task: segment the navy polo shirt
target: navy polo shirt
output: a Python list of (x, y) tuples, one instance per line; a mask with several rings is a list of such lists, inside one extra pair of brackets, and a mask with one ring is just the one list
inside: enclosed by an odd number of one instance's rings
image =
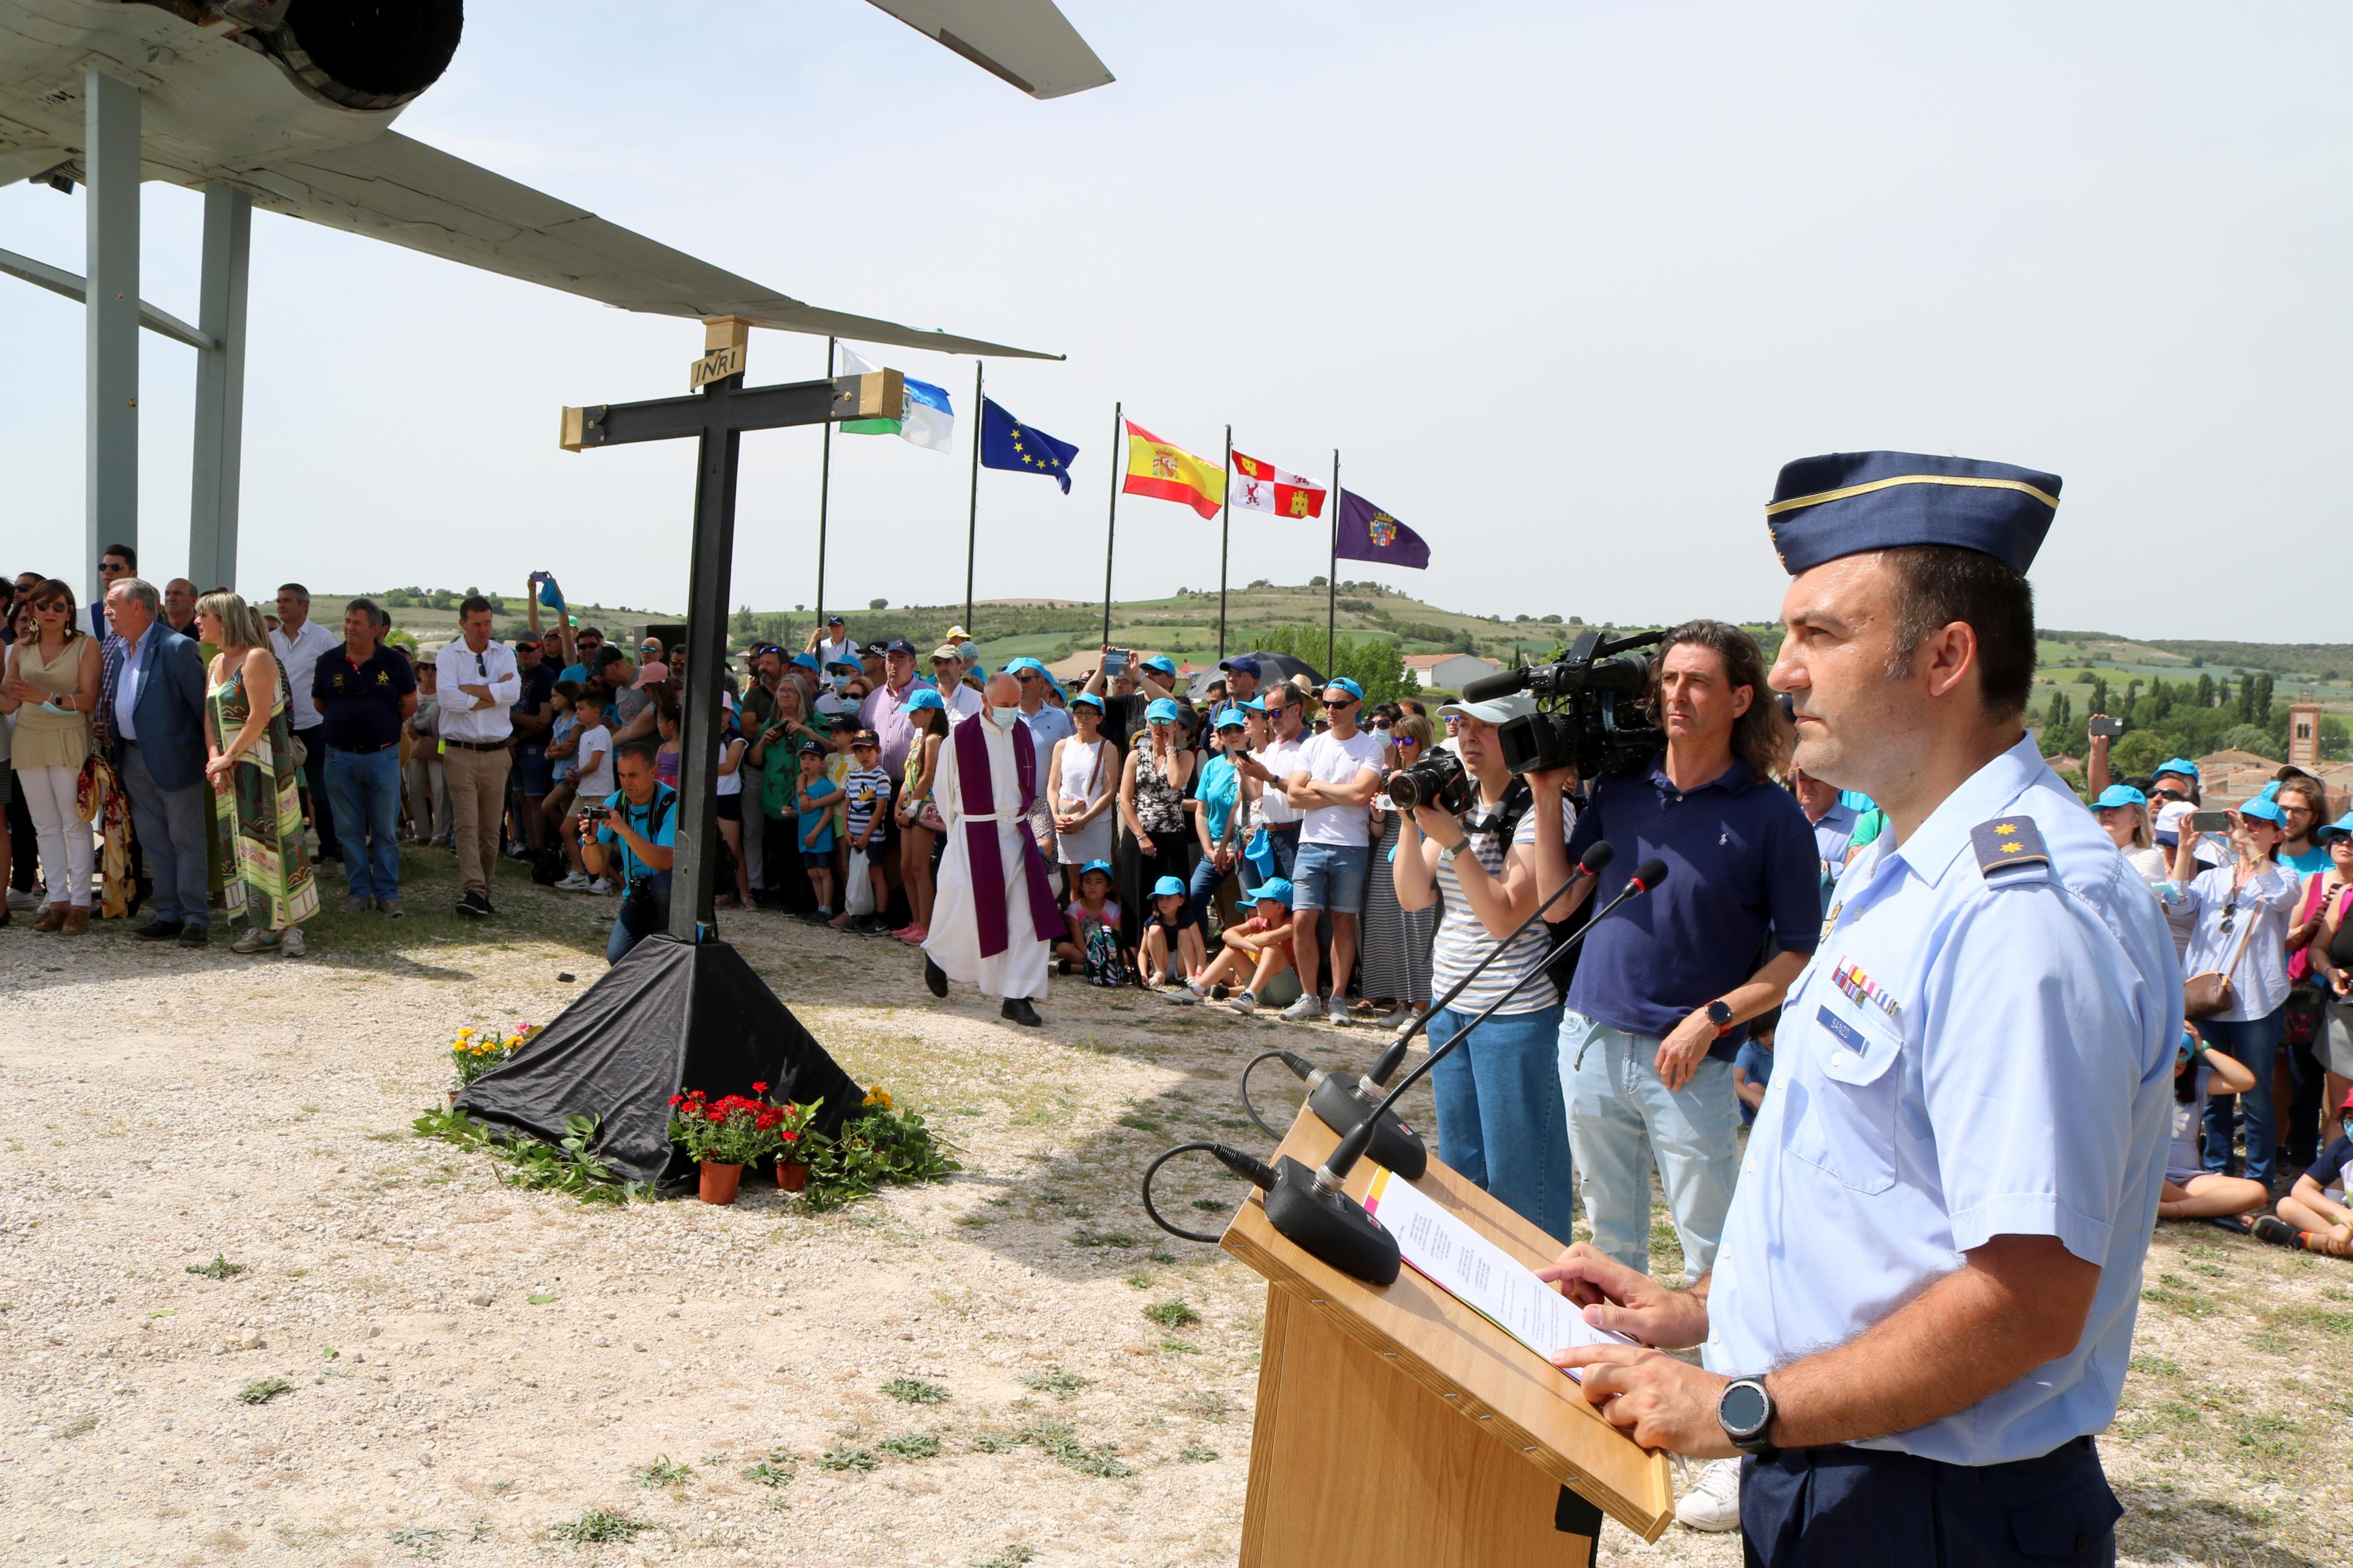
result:
[(417, 689), (412, 666), (401, 653), (380, 643), (366, 660), (354, 666), (346, 643), (320, 658), (312, 675), (312, 700), (322, 719), (324, 742), (332, 748), (379, 750), (397, 742), (400, 734), (400, 699)]
[[(1606, 838), (1615, 849), (1614, 868), (1630, 868), (1655, 856), (1670, 868), (1665, 882), (1609, 916), (1585, 942), (1567, 1000), (1569, 1009), (1632, 1035), (1662, 1037), (1696, 1009), (1747, 981), (1780, 951), (1811, 954), (1820, 939), (1820, 861), (1813, 827), (1794, 798), (1738, 759), (1717, 779), (1688, 792), (1678, 791), (1664, 771), (1662, 751), (1641, 772), (1607, 775), (1595, 783), (1590, 804), (1577, 820), (1567, 847), (1573, 862), (1594, 841)], [(1712, 1047), (1710, 1055), (1731, 1061), (1746, 1033), (1740, 1026)], [(1596, 900), (1614, 895), (1614, 881), (1606, 872)]]

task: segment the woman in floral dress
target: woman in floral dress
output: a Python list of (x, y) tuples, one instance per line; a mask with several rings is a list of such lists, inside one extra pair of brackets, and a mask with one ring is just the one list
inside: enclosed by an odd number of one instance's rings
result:
[(207, 779), (214, 789), (215, 829), (224, 871), (225, 910), (231, 918), (243, 913), (248, 924), (231, 947), (240, 954), (275, 950), (289, 957), (303, 954), (301, 923), (317, 913), (318, 897), (308, 856), (299, 795), (301, 773), (295, 762), (283, 668), (269, 647), (259, 617), (239, 595), (226, 592), (206, 595), (196, 604), (201, 638), (221, 649), (209, 665), (207, 685)]

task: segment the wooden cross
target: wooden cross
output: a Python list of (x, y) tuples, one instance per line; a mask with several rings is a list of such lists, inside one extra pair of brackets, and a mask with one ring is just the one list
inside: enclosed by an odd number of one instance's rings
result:
[(689, 395), (627, 404), (565, 408), (560, 443), (565, 450), (692, 437), (699, 441), (686, 639), (688, 669), (681, 742), (680, 812), (676, 833), (670, 933), (685, 942), (710, 941), (719, 852), (714, 801), (718, 750), (704, 739), (718, 732), (728, 620), (740, 439), (743, 431), (902, 416), (904, 398), (903, 377), (898, 370), (758, 387), (743, 385), (750, 319), (730, 316), (706, 319), (706, 353), (692, 365)]

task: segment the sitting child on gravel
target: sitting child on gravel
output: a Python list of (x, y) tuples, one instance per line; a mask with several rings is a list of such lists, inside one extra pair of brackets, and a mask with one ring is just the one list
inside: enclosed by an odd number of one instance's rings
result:
[(2349, 1093), (2337, 1112), (2340, 1133), (2296, 1181), (2289, 1194), (2279, 1200), (2274, 1214), (2256, 1220), (2253, 1233), (2264, 1241), (2342, 1258), (2353, 1258), (2353, 1208), (2347, 1205), (2348, 1179), (2353, 1177), (2353, 1093)]
[(1250, 970), (1250, 976), (1246, 987), (1231, 998), (1231, 1006), (1245, 1015), (1255, 1011), (1258, 993), (1293, 963), (1293, 939), (1292, 883), (1275, 877), (1263, 885), (1245, 892), (1244, 900), (1254, 907), (1251, 916), (1222, 932), (1222, 949), (1199, 974), (1169, 994), (1170, 1000), (1180, 1005), (1198, 1005), (1213, 988)]
[(1082, 969), (1089, 983), (1103, 987), (1125, 984), (1127, 971), (1118, 935), (1121, 914), (1119, 905), (1109, 899), (1113, 875), (1110, 863), (1096, 858), (1084, 863), (1078, 875), (1078, 896), (1065, 910), (1069, 935), (1065, 941), (1055, 945), (1065, 973)]
[(2185, 1027), (2177, 1049), (2173, 1135), (2158, 1211), (2159, 1220), (2206, 1219), (2230, 1220), (2262, 1210), (2270, 1199), (2268, 1190), (2259, 1182), (2204, 1171), (2198, 1139), (2211, 1089), (2239, 1095), (2253, 1089), (2256, 1081), (2251, 1069), (2228, 1055), (2211, 1051), (2193, 1027)]
[(1153, 889), (1151, 913), (1144, 928), (1139, 946), (1140, 964), (1146, 987), (1171, 985), (1198, 977), (1207, 966), (1208, 957), (1199, 924), (1184, 882), (1173, 875), (1159, 878)]

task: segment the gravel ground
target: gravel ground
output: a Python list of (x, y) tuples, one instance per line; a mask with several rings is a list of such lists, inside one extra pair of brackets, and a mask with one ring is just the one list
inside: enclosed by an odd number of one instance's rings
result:
[[(1235, 1557), (1264, 1288), (1223, 1254), (1155, 1232), (1134, 1195), (1144, 1161), (1187, 1136), (1259, 1142), (1232, 1090), (1247, 1056), (1279, 1041), (1353, 1067), (1370, 1057), (1370, 1033), (1298, 1028), (1057, 981), (1042, 1033), (1015, 1030), (969, 992), (932, 1003), (910, 951), (766, 916), (722, 916), (728, 934), (850, 1070), (923, 1110), (963, 1152), (962, 1176), (819, 1215), (759, 1184), (732, 1208), (677, 1200), (614, 1209), (501, 1186), (495, 1160), (411, 1136), (408, 1121), (446, 1087), (446, 1043), (461, 1023), (545, 1021), (600, 971), (605, 903), (500, 881), (501, 918), (476, 927), (446, 911), (454, 879), (446, 854), (408, 854), (408, 919), (322, 916), (302, 961), (147, 950), (113, 923), (79, 941), (0, 930), (0, 1562), (52, 1563), (773, 1563), (797, 1557), (848, 1564), (1228, 1564)], [(2353, 1268), (2272, 1252), (2205, 1227), (2165, 1227), (2124, 1413), (2104, 1447), (2127, 1512), (2126, 1560), (2301, 1567), (2347, 1562), (2353, 1499), (2342, 1458)], [(1603, 1563), (1733, 1565), (1738, 1540), (1675, 1530), (1649, 1548), (1610, 1526)], [(1208, 1165), (1162, 1189), (1210, 1230), (1239, 1189)], [(936, 1403), (905, 1403), (884, 1391), (900, 1378), (934, 1385)]]

